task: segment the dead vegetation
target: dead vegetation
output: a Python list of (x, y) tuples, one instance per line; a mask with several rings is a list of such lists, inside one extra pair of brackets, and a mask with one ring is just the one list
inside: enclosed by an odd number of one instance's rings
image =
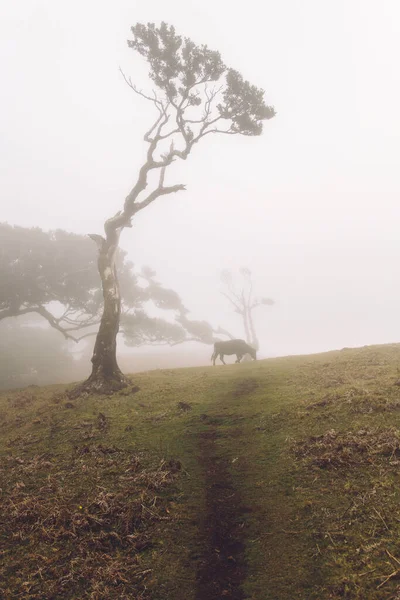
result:
[(178, 461), (164, 461), (152, 468), (143, 464), (142, 457), (130, 451), (100, 444), (76, 446), (68, 459), (45, 454), (32, 457), (8, 456), (1, 467), (2, 491), (0, 500), (1, 510), (1, 541), (0, 596), (6, 598), (48, 600), (58, 598), (78, 598), (95, 600), (114, 598), (147, 598), (146, 582), (152, 570), (145, 567), (141, 556), (154, 542), (154, 531), (160, 524), (173, 518), (162, 490), (171, 486), (182, 469)]
[(400, 411), (400, 399), (398, 396), (398, 391), (391, 386), (386, 389), (382, 389), (378, 390), (373, 388), (353, 386), (349, 386), (340, 392), (335, 392), (325, 395), (318, 401), (306, 404), (306, 410), (314, 410), (329, 407), (330, 409), (347, 408), (350, 413), (357, 414), (368, 414)]
[(292, 444), (291, 449), (296, 459), (297, 467), (303, 472), (301, 485), (298, 489), (303, 501), (302, 519), (316, 548), (315, 557), (326, 571), (325, 584), (316, 591), (320, 598), (374, 599), (397, 598), (400, 591), (400, 587), (393, 587), (396, 579), (400, 579), (400, 547), (399, 543), (400, 525), (399, 496), (400, 429), (390, 426), (358, 428), (354, 431), (338, 431), (331, 429), (319, 435), (308, 437)]
[(297, 457), (303, 458), (308, 465), (321, 468), (342, 469), (358, 466), (372, 464), (376, 459), (385, 457), (388, 465), (395, 466), (399, 465), (400, 447), (400, 431), (393, 427), (379, 429), (367, 428), (360, 429), (355, 432), (338, 432), (332, 429), (318, 436), (312, 436), (307, 439), (294, 444), (293, 450)]
[(32, 392), (28, 389), (15, 394), (9, 398), (9, 402), (12, 407), (20, 409), (30, 405), (36, 400), (36, 394)]

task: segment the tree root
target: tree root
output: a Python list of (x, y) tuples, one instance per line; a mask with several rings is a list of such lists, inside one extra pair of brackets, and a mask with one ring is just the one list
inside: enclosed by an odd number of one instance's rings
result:
[(98, 375), (95, 377), (92, 375), (86, 380), (76, 386), (68, 392), (68, 397), (71, 399), (76, 399), (80, 397), (85, 397), (88, 395), (111, 395), (120, 391), (128, 387), (131, 383), (129, 379), (121, 372), (110, 378)]

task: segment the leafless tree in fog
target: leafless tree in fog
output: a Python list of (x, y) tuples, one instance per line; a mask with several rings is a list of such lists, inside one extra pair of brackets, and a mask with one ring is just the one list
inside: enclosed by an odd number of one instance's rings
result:
[(254, 297), (252, 274), (249, 268), (243, 266), (239, 271), (241, 279), (240, 283), (235, 282), (232, 272), (229, 270), (223, 270), (221, 274), (221, 280), (224, 286), (222, 293), (229, 301), (233, 307), (235, 312), (241, 316), (244, 329), (246, 342), (257, 350), (259, 349), (259, 343), (254, 323), (253, 312), (258, 306), (270, 306), (275, 303), (272, 299), (265, 297)]
[(166, 169), (177, 159), (186, 160), (195, 145), (201, 140), (214, 134), (256, 136), (262, 133), (263, 121), (274, 117), (276, 111), (264, 102), (264, 91), (245, 81), (239, 72), (225, 66), (219, 52), (210, 50), (206, 45), (197, 46), (189, 39), (177, 35), (173, 26), (163, 23), (158, 27), (150, 23), (146, 25), (138, 24), (132, 27), (133, 40), (128, 41), (128, 45), (145, 59), (149, 66), (149, 76), (157, 89), (151, 93), (141, 91), (130, 78), (124, 75), (125, 81), (135, 94), (153, 104), (157, 116), (143, 137), (148, 146), (146, 158), (140, 169), (135, 183), (125, 199), (122, 210), (104, 223), (105, 237), (94, 233), (90, 236), (98, 245), (98, 266), (102, 282), (104, 301), (104, 308), (92, 358), (92, 372), (89, 378), (75, 390), (76, 396), (83, 391), (110, 393), (126, 386), (128, 381), (119, 368), (116, 356), (116, 341), (120, 323), (121, 299), (115, 262), (121, 231), (132, 226), (132, 218), (139, 212), (161, 197), (185, 190), (183, 183), (165, 185)]

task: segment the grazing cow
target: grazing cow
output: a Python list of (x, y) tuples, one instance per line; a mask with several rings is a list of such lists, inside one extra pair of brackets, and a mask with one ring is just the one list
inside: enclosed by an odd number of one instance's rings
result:
[(236, 339), (232, 340), (224, 341), (219, 341), (214, 344), (214, 351), (211, 358), (215, 367), (215, 362), (218, 356), (220, 356), (220, 359), (224, 365), (226, 364), (224, 360), (224, 355), (231, 355), (236, 354), (237, 360), (234, 362), (239, 363), (245, 354), (250, 354), (253, 359), (256, 360), (256, 350), (252, 347), (247, 344), (244, 340), (240, 339)]

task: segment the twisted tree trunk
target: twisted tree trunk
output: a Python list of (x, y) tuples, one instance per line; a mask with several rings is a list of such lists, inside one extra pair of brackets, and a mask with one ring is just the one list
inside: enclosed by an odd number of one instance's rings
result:
[(92, 373), (86, 381), (73, 390), (72, 396), (76, 397), (86, 391), (104, 394), (110, 394), (127, 386), (129, 382), (118, 366), (116, 354), (121, 311), (121, 297), (115, 261), (121, 229), (116, 229), (112, 227), (106, 227), (107, 239), (97, 235), (89, 235), (97, 243), (99, 252), (98, 259), (98, 268), (102, 283), (104, 303), (103, 312), (92, 358)]
[(117, 362), (116, 353), (121, 311), (121, 299), (119, 285), (115, 263), (115, 257), (118, 246), (119, 232), (117, 232), (113, 243), (109, 241), (105, 242), (99, 250), (98, 267), (102, 282), (104, 304), (104, 308), (98, 334), (96, 338), (92, 359), (92, 372), (86, 384), (92, 384), (97, 391), (112, 392), (127, 386), (127, 381), (120, 369)]

